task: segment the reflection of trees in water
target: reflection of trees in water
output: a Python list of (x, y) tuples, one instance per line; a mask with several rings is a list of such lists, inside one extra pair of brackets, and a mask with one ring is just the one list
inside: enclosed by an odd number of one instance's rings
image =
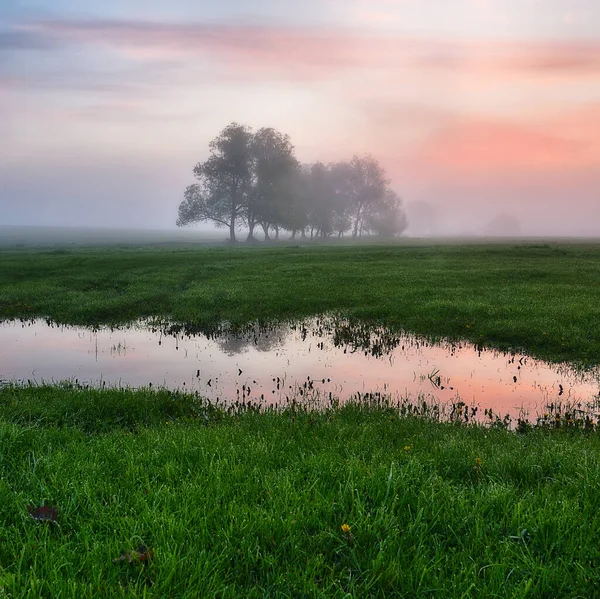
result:
[(178, 338), (204, 336), (208, 339), (214, 341), (222, 352), (230, 356), (238, 354), (253, 348), (261, 353), (275, 350), (285, 345), (292, 333), (296, 333), (302, 341), (312, 340), (316, 338), (321, 342), (317, 344), (320, 349), (325, 349), (324, 341), (330, 338), (335, 348), (343, 348), (351, 352), (361, 351), (376, 356), (388, 355), (399, 346), (424, 346), (425, 342), (393, 331), (383, 326), (368, 322), (350, 321), (340, 317), (329, 316), (315, 318), (294, 323), (263, 324), (253, 323), (233, 329), (203, 330), (183, 325), (172, 324), (162, 329), (163, 334)]
[[(233, 328), (223, 326), (209, 330), (189, 325), (171, 324), (151, 330), (179, 339), (203, 336), (215, 343), (224, 354), (231, 356), (247, 351), (252, 348), (260, 352), (270, 352), (282, 347), (288, 342), (291, 335), (295, 334), (303, 341), (318, 340), (317, 347), (322, 350), (326, 350), (326, 342), (330, 340), (334, 347), (350, 353), (360, 352), (375, 357), (389, 356), (394, 350), (422, 349), (429, 347), (442, 345), (452, 354), (464, 348), (460, 342), (443, 342), (421, 338), (369, 321), (349, 320), (340, 316), (324, 316), (291, 323), (276, 323), (262, 324), (257, 322)], [(472, 347), (480, 355), (483, 350), (482, 346), (476, 345)]]
[(428, 346), (427, 342), (408, 335), (392, 331), (386, 327), (367, 322), (351, 321), (335, 317), (317, 318), (292, 324), (262, 325), (254, 323), (241, 330), (223, 332), (208, 336), (215, 341), (221, 350), (228, 355), (234, 355), (246, 351), (252, 347), (261, 352), (270, 352), (285, 345), (292, 333), (296, 333), (302, 341), (317, 339), (321, 342), (316, 345), (322, 350), (326, 349), (324, 341), (330, 339), (334, 347), (341, 348), (352, 353), (359, 351), (376, 357), (387, 356), (400, 346), (404, 349), (409, 347), (418, 348)]
[(252, 347), (261, 352), (268, 352), (284, 345), (290, 333), (290, 324), (272, 324), (266, 325), (258, 323), (251, 323), (242, 327), (231, 328), (217, 327), (209, 329), (199, 326), (184, 324), (170, 324), (160, 327), (151, 328), (152, 332), (159, 332), (163, 335), (173, 337), (177, 339), (204, 337), (209, 340), (215, 342), (221, 351), (230, 356), (244, 352)]
[(261, 352), (270, 352), (284, 345), (290, 333), (289, 325), (277, 325), (263, 326), (255, 324), (243, 332), (227, 332), (213, 338), (222, 352), (230, 356), (244, 352), (251, 348)]

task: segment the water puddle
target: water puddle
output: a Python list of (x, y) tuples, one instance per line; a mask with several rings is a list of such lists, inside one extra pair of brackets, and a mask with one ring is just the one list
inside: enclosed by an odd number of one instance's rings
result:
[(272, 328), (249, 327), (244, 333), (215, 336), (187, 333), (178, 326), (160, 330), (141, 324), (124, 329), (102, 329), (95, 331), (81, 327), (54, 326), (40, 320), (29, 323), (7, 322), (0, 324), (0, 381), (56, 382), (68, 380), (82, 384), (137, 387), (147, 385), (196, 391), (212, 400), (231, 401), (250, 401), (282, 405), (293, 397), (336, 398), (341, 400), (369, 393), (420, 401), (424, 399), (450, 405), (459, 401), (501, 414), (519, 415), (523, 410), (532, 418), (545, 412), (547, 404), (566, 403), (586, 405), (598, 398), (600, 387), (598, 371), (582, 374), (564, 366), (551, 365), (522, 355), (480, 349), (470, 344), (433, 344), (410, 335), (393, 334), (383, 328), (352, 326), (341, 320), (323, 318)]

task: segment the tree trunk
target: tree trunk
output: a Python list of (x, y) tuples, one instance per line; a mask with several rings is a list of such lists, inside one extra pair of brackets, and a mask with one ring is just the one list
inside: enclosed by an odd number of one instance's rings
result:
[(297, 231), (295, 230), (297, 229), (293, 229), (290, 239), (291, 240), (295, 240)]
[(352, 237), (356, 238), (358, 234), (359, 226), (361, 224), (362, 216), (362, 211), (363, 207), (362, 205), (358, 208), (357, 212), (353, 230)]
[(267, 225), (269, 224), (261, 223), (262, 228), (263, 228), (265, 238), (265, 242), (266, 241), (270, 240), (269, 231), (268, 233), (269, 225)]
[(256, 239), (254, 236), (255, 221), (253, 217), (249, 217), (248, 221), (248, 225), (249, 231), (246, 241), (251, 242), (256, 241)]
[(230, 242), (234, 243), (238, 240), (236, 238), (235, 229), (236, 221), (238, 216), (237, 195), (238, 188), (237, 184), (235, 184), (231, 194), (230, 201), (230, 223), (229, 227), (230, 235)]
[(303, 229), (301, 231), (301, 237), (302, 239), (306, 239), (307, 238), (306, 231), (307, 230)]
[(275, 239), (278, 240), (279, 240), (279, 228), (277, 225), (275, 228)]

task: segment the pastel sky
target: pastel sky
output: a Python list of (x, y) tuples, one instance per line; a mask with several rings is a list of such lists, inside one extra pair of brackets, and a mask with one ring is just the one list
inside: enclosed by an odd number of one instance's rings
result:
[(379, 159), (405, 203), (428, 202), (436, 213), (438, 233), (481, 233), (494, 215), (513, 214), (526, 235), (600, 235), (600, 3), (596, 0), (379, 0), (170, 0), (0, 0), (0, 224), (33, 224), (173, 228), (184, 188), (193, 181), (192, 166), (207, 156), (209, 141), (232, 120), (257, 128), (270, 125), (291, 136), (301, 162), (331, 161), (369, 152)]

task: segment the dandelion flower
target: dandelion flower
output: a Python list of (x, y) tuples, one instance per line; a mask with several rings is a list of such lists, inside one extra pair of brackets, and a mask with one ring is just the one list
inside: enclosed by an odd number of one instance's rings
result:
[(413, 448), (412, 447), (411, 445), (406, 445), (405, 447), (404, 445), (404, 450), (408, 452), (409, 451)]
[(341, 529), (342, 533), (346, 534), (346, 535), (350, 533), (351, 529), (351, 527), (346, 523), (345, 523), (341, 525)]

